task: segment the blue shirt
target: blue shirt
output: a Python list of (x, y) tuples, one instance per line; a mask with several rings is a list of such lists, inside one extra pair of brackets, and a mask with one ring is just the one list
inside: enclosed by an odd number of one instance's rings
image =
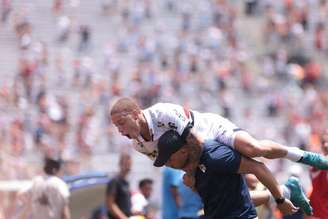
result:
[(201, 199), (199, 195), (184, 184), (182, 178), (181, 180), (178, 189), (179, 189), (179, 193), (181, 200), (181, 205), (179, 209), (179, 218), (197, 218), (198, 216), (198, 212), (203, 208), (203, 204)]
[(180, 181), (181, 183), (183, 171), (172, 169), (173, 168), (164, 167), (163, 175), (162, 196), (162, 219), (178, 219), (178, 209), (175, 201), (172, 195), (171, 188), (173, 187), (178, 188)]
[(203, 151), (200, 160), (200, 165), (196, 172), (196, 187), (203, 201), (204, 205), (205, 215), (211, 219), (237, 219), (235, 218), (246, 219), (255, 218), (257, 215), (256, 211), (250, 197), (248, 189), (243, 175), (237, 173), (241, 162), (241, 155), (230, 147), (217, 142), (218, 141), (207, 141), (204, 145)]

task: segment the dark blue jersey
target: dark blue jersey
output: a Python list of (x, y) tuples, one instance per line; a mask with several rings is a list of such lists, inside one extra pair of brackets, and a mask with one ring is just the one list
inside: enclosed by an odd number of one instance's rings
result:
[(196, 188), (203, 201), (204, 205), (205, 215), (211, 219), (248, 219), (257, 217), (256, 211), (250, 197), (248, 188), (243, 175), (237, 173), (241, 162), (241, 155), (230, 147), (217, 142), (218, 141), (207, 141), (204, 146), (199, 167), (196, 172)]

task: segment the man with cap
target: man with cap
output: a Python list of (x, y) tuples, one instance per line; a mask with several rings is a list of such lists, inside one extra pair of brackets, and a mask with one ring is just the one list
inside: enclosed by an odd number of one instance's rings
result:
[[(124, 97), (118, 99), (109, 110), (112, 121), (122, 135), (134, 140), (134, 148), (138, 151), (144, 154), (153, 160), (157, 157), (157, 142), (159, 137), (165, 132), (169, 130), (174, 130), (178, 132), (186, 144), (194, 145), (200, 143), (200, 138), (216, 140), (234, 149), (246, 157), (264, 157), (270, 159), (285, 158), (295, 162), (299, 162), (308, 165), (313, 166), (319, 169), (328, 169), (328, 158), (319, 154), (302, 150), (296, 147), (290, 147), (268, 140), (258, 140), (253, 137), (247, 132), (238, 127), (230, 121), (216, 114), (210, 113), (201, 113), (194, 110), (189, 110), (179, 105), (168, 103), (158, 103), (146, 109), (142, 110), (136, 102), (130, 98)], [(197, 166), (197, 162), (199, 158), (195, 152), (190, 155), (192, 160), (191, 164)]]
[(252, 202), (257, 205), (263, 204), (267, 202), (269, 198), (267, 193), (263, 194), (251, 199), (243, 174), (252, 173), (269, 189), (277, 204), (278, 209), (284, 214), (288, 215), (297, 212), (298, 208), (296, 208), (290, 200), (303, 209), (307, 214), (311, 214), (312, 209), (308, 201), (300, 187), (298, 180), (295, 178), (290, 178), (286, 185), (288, 187), (290, 194), (282, 189), (264, 164), (243, 156), (238, 152), (234, 150), (230, 147), (214, 140), (203, 140), (200, 145), (189, 146), (185, 144), (179, 133), (173, 130), (169, 130), (162, 135), (158, 141), (158, 155), (153, 165), (159, 167), (165, 165), (173, 168), (185, 170), (190, 167), (191, 157), (195, 150), (190, 147), (197, 147), (196, 149), (199, 153), (199, 160), (198, 165), (194, 171), (195, 175), (195, 188), (201, 197), (204, 204), (205, 215), (209, 218), (257, 218), (256, 211)]

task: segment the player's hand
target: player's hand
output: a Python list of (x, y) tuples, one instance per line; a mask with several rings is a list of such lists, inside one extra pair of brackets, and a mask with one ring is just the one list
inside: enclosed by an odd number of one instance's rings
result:
[(295, 207), (289, 199), (285, 199), (285, 201), (283, 203), (279, 204), (277, 204), (277, 207), (283, 215), (290, 215), (295, 213), (300, 209), (297, 207)]
[(193, 175), (189, 173), (185, 173), (183, 176), (183, 182), (186, 186), (190, 188), (194, 191), (196, 191), (195, 184), (195, 179), (194, 175)]

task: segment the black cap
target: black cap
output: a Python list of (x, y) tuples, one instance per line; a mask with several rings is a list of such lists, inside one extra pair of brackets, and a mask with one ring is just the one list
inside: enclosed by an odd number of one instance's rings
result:
[(172, 154), (173, 154), (179, 150), (184, 145), (184, 141), (183, 140), (177, 131), (173, 130), (168, 130), (170, 131), (167, 131), (159, 138), (158, 143), (158, 155), (153, 165), (157, 167), (160, 167), (164, 165), (168, 161)]

